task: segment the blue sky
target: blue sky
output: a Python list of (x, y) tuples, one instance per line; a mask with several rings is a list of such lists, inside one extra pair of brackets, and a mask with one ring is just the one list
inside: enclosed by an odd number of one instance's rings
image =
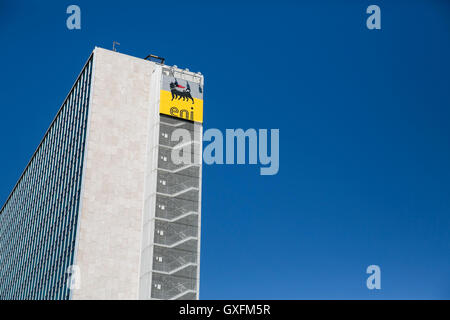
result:
[[(162, 2), (142, 1), (0, 1), (1, 78), (0, 157), (0, 203), (5, 200), (41, 139), (94, 46), (111, 49), (113, 40), (120, 42), (119, 52), (141, 57), (151, 53), (165, 57), (167, 63), (205, 74), (205, 128), (280, 128), (280, 172), (274, 176), (260, 176), (258, 166), (205, 165), (203, 171), (201, 282), (201, 299), (450, 299), (450, 4), (447, 0), (395, 1), (180, 1)], [(371, 31), (366, 28), (366, 7), (375, 3), (381, 7), (382, 30)], [(82, 13), (81, 31), (71, 31), (66, 28), (66, 7), (78, 3)], [(365, 287), (367, 265), (381, 266), (381, 290), (370, 291)]]

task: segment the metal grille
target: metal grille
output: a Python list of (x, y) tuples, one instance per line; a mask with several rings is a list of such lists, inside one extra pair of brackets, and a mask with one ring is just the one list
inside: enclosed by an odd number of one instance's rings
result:
[[(200, 124), (177, 119), (161, 115), (160, 121), (159, 146), (156, 192), (156, 204), (153, 242), (154, 244), (151, 289), (151, 297), (155, 299), (198, 299), (198, 271), (199, 255), (200, 211), (201, 164), (194, 154), (201, 154), (201, 144), (202, 128)], [(192, 164), (176, 164), (172, 162), (171, 153), (174, 149), (178, 151), (181, 145), (187, 145), (182, 141), (171, 141), (171, 135), (178, 128), (188, 130), (193, 141), (191, 145), (191, 154)]]

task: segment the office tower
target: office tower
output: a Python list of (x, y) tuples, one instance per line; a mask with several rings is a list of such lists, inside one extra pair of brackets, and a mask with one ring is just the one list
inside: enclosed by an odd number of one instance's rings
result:
[[(201, 158), (203, 107), (203, 75), (189, 71), (99, 48), (95, 48), (31, 159), (0, 212), (0, 299), (198, 299), (199, 285), (200, 222), (201, 212)], [(179, 162), (175, 155), (191, 158), (190, 162)]]

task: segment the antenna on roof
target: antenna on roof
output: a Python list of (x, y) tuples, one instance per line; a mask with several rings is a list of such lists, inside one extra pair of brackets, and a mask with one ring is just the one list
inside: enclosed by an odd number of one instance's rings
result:
[(115, 41), (113, 41), (113, 51), (117, 52), (115, 51), (117, 51), (116, 45), (120, 45), (121, 44)]
[[(145, 58), (143, 59), (147, 60), (157, 62), (161, 64), (164, 64), (165, 60), (165, 58), (161, 57), (151, 54), (150, 54)], [(156, 60), (158, 61), (155, 61)]]

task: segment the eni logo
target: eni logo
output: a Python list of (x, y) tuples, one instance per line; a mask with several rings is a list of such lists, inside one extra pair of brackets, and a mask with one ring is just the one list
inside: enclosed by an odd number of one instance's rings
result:
[(178, 108), (174, 106), (170, 108), (170, 115), (188, 120), (194, 121), (194, 114), (193, 107), (191, 107), (191, 111), (190, 111), (186, 109), (178, 109)]
[(172, 102), (174, 99), (177, 100), (183, 99), (181, 100), (186, 101), (192, 100), (192, 104), (194, 104), (194, 100), (191, 95), (191, 91), (190, 86), (188, 81), (186, 87), (180, 85), (176, 79), (175, 80), (175, 81), (170, 83), (170, 88), (172, 96)]

